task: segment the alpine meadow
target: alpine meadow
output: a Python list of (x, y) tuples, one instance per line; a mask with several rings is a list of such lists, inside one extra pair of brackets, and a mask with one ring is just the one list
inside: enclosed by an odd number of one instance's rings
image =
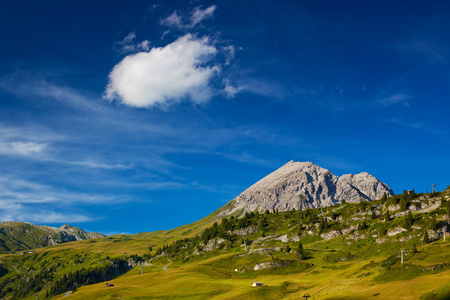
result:
[(1, 46), (0, 51), (0, 300), (69, 299), (91, 300), (175, 299), (396, 299), (450, 299), (450, 104), (450, 1), (397, 1), (261, 0), (85, 1), (0, 1)]

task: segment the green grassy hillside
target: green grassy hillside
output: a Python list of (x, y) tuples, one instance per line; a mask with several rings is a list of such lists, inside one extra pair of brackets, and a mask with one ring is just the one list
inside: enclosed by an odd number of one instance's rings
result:
[[(450, 242), (442, 238), (450, 216), (450, 189), (440, 193), (400, 195), (375, 201), (341, 205), (326, 208), (303, 211), (248, 213), (239, 218), (232, 216), (216, 220), (221, 210), (197, 222), (168, 231), (114, 236), (70, 243), (39, 249), (29, 254), (4, 256), (0, 258), (0, 297), (6, 299), (35, 299), (36, 292), (41, 299), (56, 299), (68, 293), (67, 299), (278, 299), (298, 299), (308, 293), (312, 299), (450, 299)], [(251, 287), (252, 281), (260, 281), (265, 285), (259, 288)], [(113, 282), (115, 287), (105, 287), (105, 282)], [(403, 264), (401, 260), (401, 250), (403, 250)]]

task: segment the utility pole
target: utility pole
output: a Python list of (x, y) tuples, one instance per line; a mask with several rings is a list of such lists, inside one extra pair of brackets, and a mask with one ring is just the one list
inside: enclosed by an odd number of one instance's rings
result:
[(144, 274), (143, 267), (141, 264), (141, 274), (143, 275)]
[(311, 297), (309, 294), (305, 294), (303, 297), (307, 300), (310, 296)]
[(245, 236), (243, 236), (243, 239), (246, 252), (247, 254), (248, 251), (245, 239)]
[(403, 255), (404, 249), (399, 250), (401, 251), (401, 262), (403, 265)]

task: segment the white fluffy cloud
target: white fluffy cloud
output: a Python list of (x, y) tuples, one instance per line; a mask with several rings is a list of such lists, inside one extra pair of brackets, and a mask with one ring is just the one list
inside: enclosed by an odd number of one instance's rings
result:
[(217, 49), (209, 42), (208, 38), (196, 38), (190, 33), (163, 47), (153, 48), (148, 52), (142, 52), (129, 55), (114, 67), (109, 76), (109, 82), (104, 95), (104, 99), (111, 100), (117, 99), (128, 105), (138, 107), (149, 107), (157, 105), (166, 106), (171, 103), (179, 102), (185, 99), (189, 99), (195, 103), (203, 103), (209, 100), (213, 94), (209, 84), (210, 79), (218, 73), (221, 68), (217, 65), (208, 65), (217, 53)]

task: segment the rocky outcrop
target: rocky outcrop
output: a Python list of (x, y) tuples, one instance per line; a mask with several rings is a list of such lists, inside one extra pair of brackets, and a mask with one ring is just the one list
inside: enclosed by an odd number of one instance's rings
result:
[(238, 211), (242, 211), (249, 212), (257, 210), (261, 212), (268, 210), (272, 212), (276, 210), (280, 211), (299, 210), (322, 207), (338, 204), (344, 201), (353, 203), (361, 201), (367, 201), (379, 199), (386, 193), (387, 196), (394, 196), (393, 192), (387, 184), (383, 183), (371, 175), (365, 172), (355, 175), (349, 174), (339, 177), (335, 175), (328, 170), (320, 167), (310, 162), (298, 162), (290, 161), (279, 169), (268, 175), (247, 189), (236, 198), (232, 207), (224, 211), (223, 215), (228, 215)]
[(258, 270), (270, 268), (281, 267), (286, 265), (285, 263), (281, 261), (276, 261), (278, 262), (269, 262), (259, 263), (255, 265), (253, 269), (256, 271)]
[(407, 231), (407, 230), (402, 227), (397, 227), (395, 228), (394, 228), (388, 231), (387, 234), (390, 237), (401, 233)]
[(335, 238), (336, 237), (340, 236), (342, 235), (342, 231), (340, 230), (336, 230), (332, 231), (329, 231), (331, 232), (321, 234), (320, 237), (326, 240)]
[(61, 226), (59, 229), (70, 234), (71, 234), (76, 237), (79, 237), (79, 239), (90, 239), (94, 238), (105, 237), (105, 235), (100, 233), (91, 232), (87, 232), (77, 227), (71, 226), (66, 224), (66, 225)]

